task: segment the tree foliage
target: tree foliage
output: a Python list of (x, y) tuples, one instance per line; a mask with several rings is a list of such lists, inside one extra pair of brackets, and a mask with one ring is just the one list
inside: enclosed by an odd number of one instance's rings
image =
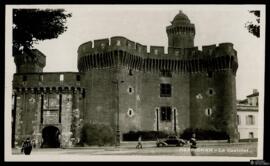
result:
[(13, 12), (13, 51), (21, 51), (27, 49), (31, 49), (34, 43), (38, 43), (38, 41), (44, 41), (42, 40), (57, 38), (61, 34), (67, 30), (67, 26), (65, 26), (68, 17), (71, 17), (71, 13), (65, 13), (65, 9), (43, 9), (45, 10), (37, 9), (14, 9)]
[(256, 23), (252, 22), (253, 21), (248, 21), (245, 25), (245, 26), (248, 30), (250, 33), (259, 38), (260, 36), (260, 24), (259, 26), (260, 22), (260, 11), (258, 10), (253, 10), (249, 11), (249, 12), (255, 15), (256, 19)]
[(105, 124), (89, 123), (85, 123), (82, 128), (81, 131), (80, 140), (80, 144), (85, 145), (97, 145), (101, 146), (108, 145), (113, 145), (115, 142), (115, 134), (112, 129), (111, 126)]

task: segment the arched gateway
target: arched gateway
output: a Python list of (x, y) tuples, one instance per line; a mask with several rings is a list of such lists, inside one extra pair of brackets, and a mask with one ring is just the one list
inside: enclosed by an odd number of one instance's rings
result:
[(45, 127), (42, 131), (42, 135), (43, 141), (41, 147), (44, 148), (59, 148), (60, 146), (60, 141), (59, 137), (60, 135), (60, 131), (57, 127), (53, 126), (49, 126)]

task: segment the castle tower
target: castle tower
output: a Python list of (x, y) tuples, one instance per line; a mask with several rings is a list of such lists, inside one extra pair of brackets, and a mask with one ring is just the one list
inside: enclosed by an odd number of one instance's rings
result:
[(180, 10), (178, 14), (176, 15), (171, 23), (172, 25), (166, 27), (166, 30), (168, 38), (168, 47), (181, 48), (189, 48), (194, 47), (195, 28), (195, 25), (191, 23), (188, 17)]
[(21, 54), (16, 54), (15, 52), (14, 59), (16, 66), (16, 73), (38, 73), (43, 72), (43, 68), (45, 67), (46, 63), (46, 57), (43, 53), (36, 49), (33, 49), (25, 51)]

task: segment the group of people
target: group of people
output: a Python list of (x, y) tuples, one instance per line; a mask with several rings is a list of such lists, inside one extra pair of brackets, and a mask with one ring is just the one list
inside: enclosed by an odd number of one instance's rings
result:
[[(31, 138), (27, 138), (23, 143), (22, 145), (21, 152), (22, 153), (24, 153), (26, 155), (30, 155), (33, 147), (32, 143), (30, 139)], [(190, 143), (190, 147), (191, 155), (194, 156), (196, 155), (195, 152), (196, 147), (197, 149), (197, 144), (196, 137), (195, 133), (193, 133), (189, 141)], [(138, 138), (138, 144), (136, 146), (137, 149), (142, 149), (142, 138), (140, 135)]]

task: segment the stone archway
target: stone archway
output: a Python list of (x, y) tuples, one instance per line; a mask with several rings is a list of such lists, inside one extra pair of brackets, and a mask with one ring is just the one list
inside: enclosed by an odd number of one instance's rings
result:
[(59, 148), (60, 146), (60, 141), (59, 139), (60, 131), (57, 127), (53, 126), (49, 126), (45, 127), (42, 131), (42, 135), (43, 141), (41, 147), (42, 148)]

